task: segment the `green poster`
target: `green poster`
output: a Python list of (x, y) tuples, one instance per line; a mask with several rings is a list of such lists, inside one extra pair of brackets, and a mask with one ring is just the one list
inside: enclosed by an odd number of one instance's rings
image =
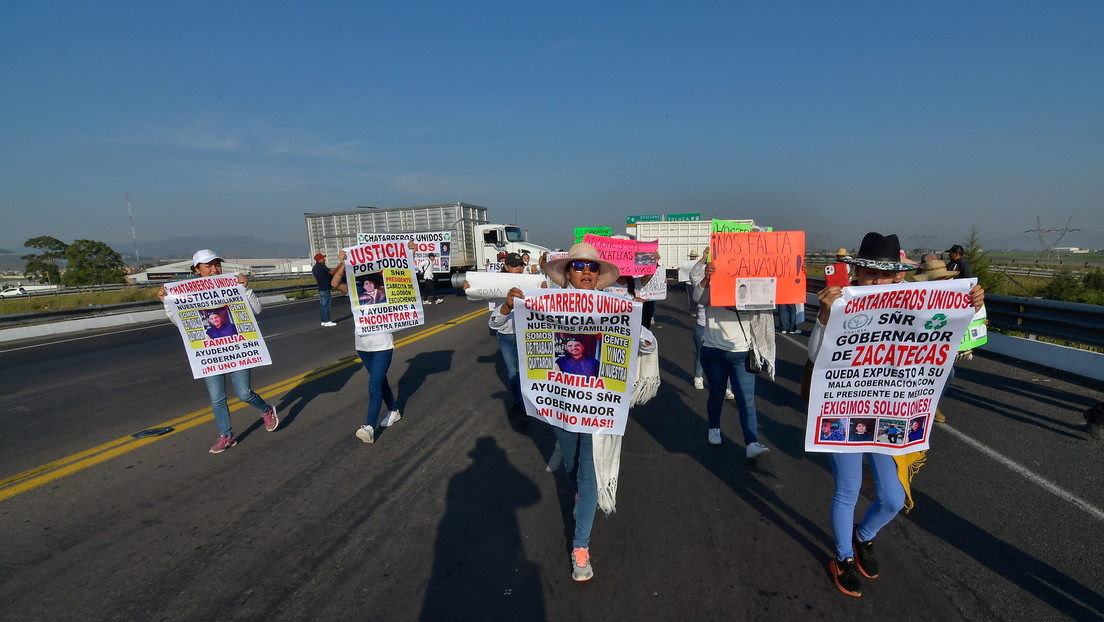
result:
[(719, 219), (713, 219), (711, 231), (712, 233), (723, 232), (751, 232), (751, 226), (752, 225)]
[(574, 227), (575, 243), (581, 242), (586, 234), (591, 234), (604, 236), (608, 237), (612, 235), (612, 229), (609, 227)]

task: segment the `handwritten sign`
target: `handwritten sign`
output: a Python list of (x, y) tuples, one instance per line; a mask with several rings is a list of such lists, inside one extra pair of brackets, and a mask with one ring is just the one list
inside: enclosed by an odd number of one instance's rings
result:
[(796, 304), (806, 302), (805, 245), (805, 231), (782, 231), (778, 232), (711, 233), (711, 255), (716, 266), (716, 271), (711, 279), (710, 294), (710, 306), (735, 306), (737, 302), (737, 280), (751, 278), (774, 278), (776, 285), (775, 304)]
[(601, 259), (617, 265), (621, 276), (641, 276), (655, 273), (657, 265), (655, 254), (658, 249), (658, 240), (647, 242), (632, 240), (627, 240), (587, 234), (582, 241), (595, 247)]
[(608, 227), (575, 227), (574, 229), (575, 243), (582, 242), (586, 234), (591, 234), (609, 237), (612, 234), (612, 228)]
[(723, 232), (751, 232), (751, 224), (719, 219), (713, 219), (711, 231), (714, 233)]

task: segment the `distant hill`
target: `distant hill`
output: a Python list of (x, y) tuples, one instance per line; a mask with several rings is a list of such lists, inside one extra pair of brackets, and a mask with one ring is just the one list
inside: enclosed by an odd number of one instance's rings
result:
[[(309, 245), (305, 242), (270, 241), (247, 236), (211, 236), (207, 237), (176, 237), (155, 241), (139, 241), (139, 256), (143, 262), (151, 258), (175, 258), (190, 257), (197, 249), (208, 248), (227, 258), (306, 258), (309, 251)], [(121, 254), (126, 261), (133, 262), (134, 256), (133, 242), (126, 244), (111, 244), (112, 248)]]

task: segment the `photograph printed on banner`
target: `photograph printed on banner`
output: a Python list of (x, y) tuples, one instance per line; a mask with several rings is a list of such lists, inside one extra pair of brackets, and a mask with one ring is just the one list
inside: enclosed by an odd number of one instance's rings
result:
[(892, 418), (879, 418), (878, 423), (878, 439), (883, 442), (893, 445), (904, 445), (906, 441), (906, 422), (904, 419)]
[(741, 310), (774, 310), (775, 306), (776, 278), (770, 277), (764, 278), (736, 278), (736, 309)]
[(869, 442), (874, 441), (875, 419), (871, 418), (850, 418), (849, 423), (849, 429), (848, 442), (854, 443)]
[(557, 357), (553, 367), (555, 371), (590, 377), (597, 377), (599, 373), (599, 362), (593, 354), (600, 350), (596, 346), (600, 341), (602, 335), (555, 333)]
[(236, 335), (238, 332), (234, 323), (231, 319), (230, 309), (229, 305), (224, 305), (219, 307), (201, 310), (200, 315), (203, 320), (205, 333), (209, 339), (214, 339)]
[(387, 298), (383, 274), (380, 270), (375, 272), (359, 275), (354, 278), (356, 286), (357, 306), (362, 307), (387, 303)]

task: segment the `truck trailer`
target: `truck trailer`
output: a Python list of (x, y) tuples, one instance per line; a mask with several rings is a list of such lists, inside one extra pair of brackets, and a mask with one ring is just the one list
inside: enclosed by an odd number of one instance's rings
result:
[[(709, 245), (712, 226), (712, 219), (692, 221), (643, 221), (635, 223), (635, 235), (637, 240), (644, 241), (659, 240), (658, 251), (660, 255), (659, 265), (667, 269), (669, 277), (676, 273), (680, 264), (688, 260), (690, 251), (696, 251), (700, 254)], [(729, 221), (748, 225), (756, 231), (754, 220), (747, 219)]]
[(486, 207), (459, 202), (453, 203), (387, 208), (360, 206), (351, 211), (323, 213), (305, 213), (311, 256), (318, 253), (335, 257), (340, 249), (357, 245), (357, 233), (414, 233), (446, 231), (451, 232), (450, 271), (454, 274), (481, 269), (487, 261), (496, 262), (500, 252), (528, 253), (534, 262), (549, 249), (528, 242), (526, 232), (514, 224), (489, 224)]

